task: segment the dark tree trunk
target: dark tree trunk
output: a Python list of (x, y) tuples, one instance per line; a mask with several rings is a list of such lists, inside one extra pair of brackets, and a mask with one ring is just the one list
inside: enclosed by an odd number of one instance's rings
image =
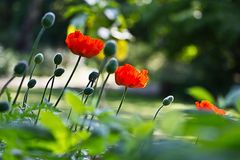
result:
[[(43, 0), (32, 0), (30, 4), (29, 5), (25, 20), (24, 21), (22, 25), (20, 33), (18, 36), (16, 43), (16, 49), (20, 51), (25, 51), (30, 49), (33, 42), (33, 29), (37, 21), (41, 10), (40, 9), (40, 8), (42, 4)], [(40, 25), (40, 22), (39, 23)]]

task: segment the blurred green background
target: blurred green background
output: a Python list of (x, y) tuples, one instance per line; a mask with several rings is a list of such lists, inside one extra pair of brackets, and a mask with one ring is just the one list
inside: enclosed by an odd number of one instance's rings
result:
[[(44, 34), (39, 47), (41, 52), (47, 52), (48, 57), (53, 58), (49, 54), (53, 55), (59, 50), (63, 51), (67, 50), (64, 41), (67, 33), (75, 29), (79, 29), (83, 32), (95, 37), (97, 36), (104, 40), (113, 39), (117, 40), (120, 51), (117, 56), (122, 63), (130, 63), (140, 68), (146, 68), (150, 70), (151, 83), (157, 84), (158, 90), (157, 96), (165, 96), (171, 93), (184, 100), (189, 99), (186, 93), (186, 88), (193, 86), (203, 86), (216, 96), (221, 95), (226, 95), (229, 90), (240, 82), (240, 14), (240, 1), (234, 0), (127, 0), (64, 0), (60, 1), (54, 0), (0, 0), (0, 77), (11, 74), (12, 66), (20, 59), (26, 57), (31, 48), (34, 38), (37, 34), (41, 26), (40, 23), (41, 17), (48, 11), (53, 11), (56, 15), (56, 24)], [(49, 74), (48, 64), (37, 74), (42, 75)], [(94, 61), (86, 61), (89, 66), (98, 64), (99, 60), (97, 57)]]

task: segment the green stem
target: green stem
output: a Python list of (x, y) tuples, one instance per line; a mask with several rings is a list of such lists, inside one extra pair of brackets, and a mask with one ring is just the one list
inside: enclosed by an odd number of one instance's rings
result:
[(40, 40), (45, 30), (43, 27), (42, 27), (37, 36), (37, 37), (34, 42), (33, 46), (31, 50), (30, 55), (28, 62), (29, 66), (30, 66), (34, 53), (35, 53)]
[(29, 90), (29, 88), (28, 88), (25, 93), (24, 96), (23, 102), (22, 107), (23, 105), (23, 110), (25, 110), (26, 105), (24, 105), (28, 102), (27, 101)]
[[(88, 115), (86, 114), (83, 119), (82, 125), (80, 126), (80, 130), (83, 130), (85, 122), (87, 119)], [(87, 94), (87, 98), (86, 96), (84, 103), (85, 105), (87, 101), (89, 96)]]
[(153, 118), (153, 120), (155, 120), (159, 112), (164, 106), (163, 103), (158, 109)]
[[(31, 64), (32, 58), (33, 58), (33, 54), (35, 53), (40, 40), (45, 30), (43, 27), (42, 27), (40, 31), (37, 36), (37, 37), (34, 42), (33, 46), (31, 50), (30, 55), (28, 62), (28, 66), (32, 65)], [(19, 86), (15, 97), (13, 101), (13, 106), (16, 102), (22, 87), (22, 85), (25, 79), (27, 73), (26, 71), (22, 78)]]
[[(54, 74), (48, 81), (44, 89), (44, 91), (40, 102), (40, 106), (42, 104), (44, 99), (47, 88), (49, 84), (53, 78), (54, 76), (55, 78)], [(34, 125), (36, 125), (38, 121), (40, 115), (41, 109), (40, 107), (37, 114), (37, 117), (34, 123)]]
[(37, 64), (35, 63), (29, 77), (29, 79), (30, 81), (33, 75), (33, 73), (35, 69)]
[(74, 74), (79, 63), (81, 58), (81, 56), (79, 56), (77, 61), (71, 74), (69, 78), (62, 91), (59, 97), (54, 106), (56, 108), (64, 93), (64, 92), (68, 85), (73, 75)]
[[(97, 102), (95, 106), (95, 108), (98, 108), (100, 102), (103, 92), (104, 89), (108, 79), (110, 75), (109, 73), (104, 81), (100, 91), (100, 93), (98, 97)], [(93, 121), (94, 116), (93, 114), (89, 123), (89, 125), (87, 129), (89, 132), (90, 128), (92, 119)]]
[(14, 74), (4, 85), (0, 93), (0, 98), (1, 96), (4, 92), (8, 85), (15, 77)]
[(22, 78), (19, 86), (15, 97), (12, 104), (13, 106), (16, 102), (18, 97), (21, 90), (22, 85), (26, 76), (26, 73), (25, 73)]
[[(51, 87), (49, 93), (48, 102), (50, 102), (53, 88), (54, 83), (55, 79), (55, 76), (52, 80)], [(55, 67), (55, 71), (57, 69), (58, 65), (56, 65)]]
[(117, 110), (116, 115), (117, 116), (120, 110), (122, 105), (125, 98), (128, 87), (126, 86), (123, 93), (121, 100), (121, 101)]

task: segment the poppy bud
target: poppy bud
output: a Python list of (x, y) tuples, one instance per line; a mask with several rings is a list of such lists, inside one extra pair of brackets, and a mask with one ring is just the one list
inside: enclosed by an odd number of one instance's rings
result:
[(84, 89), (84, 94), (87, 95), (91, 95), (94, 91), (95, 90), (91, 87), (88, 87)]
[(55, 14), (51, 12), (48, 12), (42, 17), (41, 22), (42, 27), (44, 27), (46, 29), (52, 27), (55, 21)]
[(14, 71), (14, 75), (19, 76), (19, 77), (23, 75), (23, 73), (24, 75), (28, 67), (28, 63), (25, 61), (20, 61), (16, 66), (15, 64)]
[(106, 42), (104, 49), (104, 55), (107, 57), (111, 57), (115, 55), (116, 51), (117, 48), (116, 43), (114, 40), (110, 40)]
[(57, 77), (59, 77), (66, 71), (62, 68), (57, 68), (54, 73), (54, 75)]
[(36, 84), (37, 83), (35, 79), (31, 79), (30, 81), (29, 79), (28, 85), (27, 83), (28, 88), (33, 88)]
[(0, 101), (0, 112), (5, 112), (9, 110), (9, 108), (10, 108), (8, 103), (4, 101)]
[(42, 53), (37, 53), (39, 54), (36, 54), (34, 58), (34, 62), (37, 64), (41, 64), (44, 60), (44, 57)]
[(164, 106), (170, 105), (174, 100), (174, 98), (171, 94), (170, 96), (168, 96), (165, 98), (164, 98), (163, 102), (162, 102)]
[(61, 64), (63, 59), (62, 54), (61, 53), (57, 53), (54, 58), (54, 63), (57, 65)]
[(99, 73), (95, 71), (93, 71), (89, 76), (89, 81), (95, 82), (94, 81), (99, 77)]
[(116, 58), (111, 58), (108, 62), (106, 66), (106, 69), (109, 74), (110, 74), (115, 72), (118, 66), (118, 62)]

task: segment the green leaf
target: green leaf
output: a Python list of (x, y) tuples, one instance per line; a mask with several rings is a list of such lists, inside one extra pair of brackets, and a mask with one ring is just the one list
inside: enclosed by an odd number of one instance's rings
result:
[(198, 100), (207, 100), (211, 102), (212, 103), (216, 102), (215, 101), (213, 96), (209, 91), (202, 87), (198, 86), (193, 86), (195, 87), (188, 88), (187, 91), (188, 94)]
[(57, 141), (56, 144), (49, 144), (48, 147), (54, 151), (56, 153), (62, 153), (66, 152), (68, 148), (69, 148), (71, 143), (69, 140), (69, 136), (70, 134), (68, 130), (65, 126), (60, 118), (52, 113), (52, 112), (47, 111), (45, 112), (41, 112), (40, 116), (40, 120), (41, 124), (52, 132), (54, 136)]
[(154, 127), (154, 123), (152, 120), (150, 121), (143, 122), (137, 125), (133, 128), (133, 134), (137, 137), (142, 138), (146, 137), (151, 133), (152, 133)]
[(90, 113), (94, 111), (94, 108), (90, 106), (85, 106), (79, 96), (80, 95), (78, 95), (72, 91), (66, 91), (65, 95), (65, 99), (68, 105), (72, 107), (72, 115), (71, 115), (75, 120), (81, 115), (82, 115), (86, 114), (90, 112)]

